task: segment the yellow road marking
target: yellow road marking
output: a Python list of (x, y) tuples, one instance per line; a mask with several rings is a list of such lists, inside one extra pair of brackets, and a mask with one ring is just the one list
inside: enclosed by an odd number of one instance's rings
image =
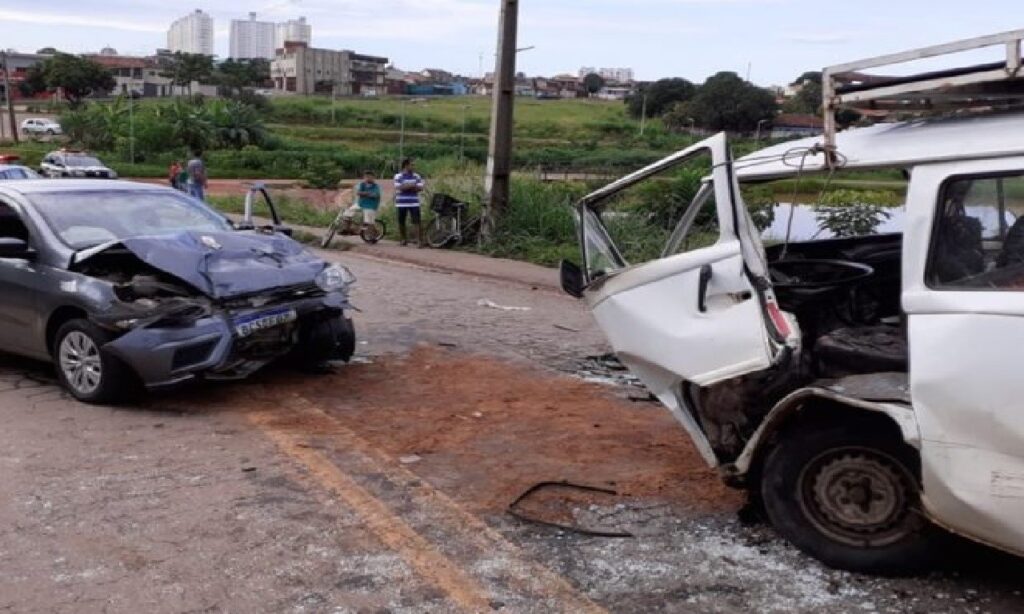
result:
[(317, 482), (339, 497), (360, 516), (367, 528), (388, 547), (394, 551), (413, 568), (418, 575), (441, 589), (460, 607), (469, 612), (482, 612), (491, 610), (486, 591), (461, 569), (440, 553), (426, 540), (390, 511), (386, 506), (334, 465), (323, 454), (302, 445), (293, 435), (266, 427), (266, 414), (254, 414), (249, 417), (282, 451), (302, 464)]
[[(490, 595), (479, 583), (391, 511), (388, 507), (330, 461), (328, 457), (307, 445), (304, 437), (313, 434), (326, 437), (340, 449), (360, 455), (378, 473), (391, 482), (401, 484), (417, 481), (420, 485), (409, 494), (416, 502), (441, 514), (458, 539), (503, 561), (502, 569), (508, 573), (511, 582), (526, 594), (540, 597), (552, 607), (565, 612), (602, 613), (606, 611), (579, 592), (562, 576), (535, 562), (498, 532), (444, 494), (426, 484), (423, 480), (331, 417), (323, 410), (302, 396), (294, 395), (285, 401), (284, 408), (248, 413), (249, 420), (258, 427), (285, 453), (308, 469), (311, 477), (342, 499), (361, 517), (372, 532), (410, 564), (420, 576), (439, 587), (464, 609), (471, 611), (490, 610)], [(299, 426), (294, 425), (296, 417), (301, 419)]]

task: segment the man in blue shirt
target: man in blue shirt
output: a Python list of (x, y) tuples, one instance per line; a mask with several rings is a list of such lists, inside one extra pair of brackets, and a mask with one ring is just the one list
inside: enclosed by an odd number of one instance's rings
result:
[(421, 220), (421, 208), (420, 195), (425, 186), (423, 178), (415, 172), (414, 163), (409, 159), (404, 159), (402, 163), (402, 171), (395, 176), (394, 181), (396, 194), (395, 198), (398, 220), (401, 245), (408, 245), (406, 226), (406, 218), (411, 216), (412, 226), (417, 236), (418, 246), (422, 248), (426, 246)]
[(343, 215), (345, 226), (345, 231), (351, 230), (354, 216), (357, 211), (361, 211), (363, 218), (363, 226), (367, 227), (375, 224), (381, 200), (381, 187), (376, 181), (375, 172), (367, 170), (364, 174), (363, 181), (356, 186), (354, 191), (355, 201), (352, 206), (347, 209)]

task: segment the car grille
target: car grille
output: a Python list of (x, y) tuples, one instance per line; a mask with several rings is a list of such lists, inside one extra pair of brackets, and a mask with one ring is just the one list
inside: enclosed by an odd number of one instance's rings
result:
[(207, 360), (217, 344), (217, 340), (213, 340), (180, 348), (173, 354), (171, 369), (175, 371), (202, 363)]

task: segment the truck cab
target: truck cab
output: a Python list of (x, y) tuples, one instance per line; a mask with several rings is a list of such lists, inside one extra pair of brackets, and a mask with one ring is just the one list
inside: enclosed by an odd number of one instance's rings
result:
[[(586, 302), (617, 355), (682, 424), (707, 462), (730, 484), (751, 490), (779, 532), (798, 547), (832, 566), (857, 571), (904, 573), (928, 563), (939, 527), (1024, 557), (1024, 383), (1013, 357), (1024, 344), (1024, 146), (1024, 112), (989, 112), (980, 114), (884, 123), (776, 145), (733, 160), (727, 135), (716, 135), (586, 196), (577, 206), (582, 265), (562, 263), (563, 288)], [(793, 238), (794, 204), (770, 224), (787, 230), (784, 237), (765, 241), (763, 211), (743, 197), (767, 182), (819, 179), (826, 187), (837, 171), (886, 171), (907, 178), (904, 202), (894, 204), (902, 228), (868, 235), (827, 231), (800, 241)], [(669, 208), (675, 215), (661, 249), (640, 261), (626, 253), (636, 248), (616, 240), (616, 227), (637, 221), (638, 203), (646, 203), (649, 216), (666, 209), (656, 200), (698, 170), (703, 174), (693, 199)], [(973, 42), (978, 45), (1007, 44), (1011, 51), (1002, 72), (1019, 69), (1021, 31)], [(879, 85), (875, 101), (906, 94), (890, 83)], [(825, 107), (831, 110), (843, 89), (829, 82)], [(859, 211), (853, 202), (834, 214), (846, 221)], [(853, 64), (824, 73), (828, 79), (862, 67)], [(926, 57), (947, 52), (946, 47), (911, 52)], [(910, 84), (918, 97), (930, 75)], [(846, 92), (860, 99), (872, 99), (867, 89)]]

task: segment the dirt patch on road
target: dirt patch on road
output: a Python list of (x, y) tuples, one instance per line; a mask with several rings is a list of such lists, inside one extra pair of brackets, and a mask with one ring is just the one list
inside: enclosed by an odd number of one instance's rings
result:
[(701, 459), (683, 431), (667, 412), (652, 404), (634, 404), (616, 398), (604, 387), (480, 357), (430, 349), (418, 349), (408, 356), (385, 359), (371, 365), (351, 365), (328, 377), (299, 379), (283, 376), (281, 392), (298, 393), (330, 412), (331, 416), (382, 450), (410, 465), (417, 473), (471, 509), (482, 512), (498, 512), (524, 490), (538, 481), (565, 480), (616, 489), (623, 496), (660, 498), (699, 513), (734, 510), (743, 502), (739, 494), (725, 487)]

